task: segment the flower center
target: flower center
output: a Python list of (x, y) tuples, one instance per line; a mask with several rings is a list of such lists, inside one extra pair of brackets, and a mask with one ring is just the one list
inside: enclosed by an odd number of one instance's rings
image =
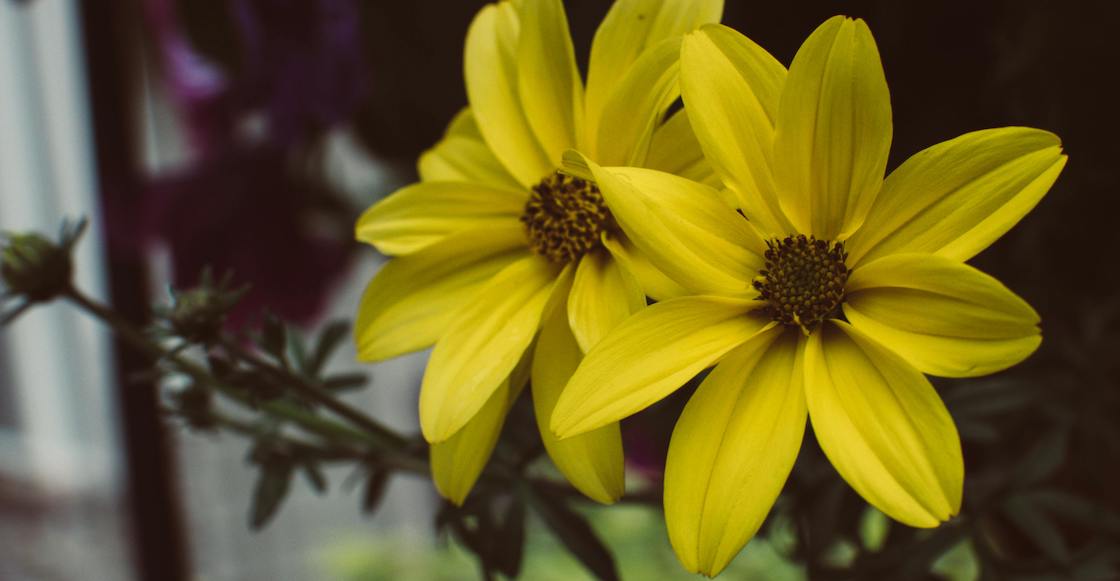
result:
[(614, 228), (614, 219), (605, 204), (601, 192), (593, 183), (555, 171), (533, 187), (520, 220), (525, 224), (531, 250), (553, 262), (564, 264), (577, 259), (600, 244), (601, 234)]
[(768, 249), (765, 254), (766, 264), (752, 284), (761, 294), (759, 299), (769, 302), (767, 311), (774, 320), (788, 326), (799, 326), (806, 333), (836, 312), (844, 297), (844, 289), (849, 273), (845, 263), (847, 256), (842, 243), (819, 240), (812, 236), (799, 235), (767, 241)]

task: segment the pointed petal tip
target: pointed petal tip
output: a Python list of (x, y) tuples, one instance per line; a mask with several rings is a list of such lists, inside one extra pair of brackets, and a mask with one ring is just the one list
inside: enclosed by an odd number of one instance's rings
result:
[(430, 444), (440, 444), (450, 439), (459, 429), (448, 429), (450, 426), (446, 418), (436, 417), (432, 417), (432, 414), (426, 414), (424, 406), (420, 407), (420, 423), (421, 433), (426, 442)]
[(469, 490), (465, 491), (446, 491), (437, 486), (437, 491), (441, 497), (457, 507), (462, 507), (466, 498), (469, 494)]
[(605, 485), (602, 489), (597, 490), (585, 489), (581, 489), (581, 492), (590, 499), (602, 505), (607, 506), (615, 504), (622, 496), (624, 492), (621, 488), (611, 485)]
[(554, 412), (549, 428), (558, 439), (562, 441), (584, 434), (605, 425), (604, 423), (593, 423), (588, 421), (586, 417), (582, 418), (569, 413), (560, 416)]
[(721, 562), (716, 562), (714, 559), (702, 564), (694, 562), (685, 567), (689, 572), (703, 576), (709, 579), (713, 579), (720, 575), (731, 562), (726, 559)]

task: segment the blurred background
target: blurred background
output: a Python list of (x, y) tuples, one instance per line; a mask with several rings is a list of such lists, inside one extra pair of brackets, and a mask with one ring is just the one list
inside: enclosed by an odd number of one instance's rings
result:
[[(140, 322), (152, 302), (167, 302), (167, 287), (193, 285), (206, 265), (253, 287), (229, 324), (247, 330), (259, 324), (265, 309), (311, 330), (354, 313), (362, 288), (384, 259), (351, 240), (359, 211), (415, 177), (415, 161), (465, 103), (461, 47), (471, 17), (484, 2), (321, 0), (114, 0), (0, 0), (0, 230), (55, 230), (63, 217), (89, 216), (93, 224), (78, 253), (78, 285)], [(837, 11), (867, 19), (879, 43), (895, 111), (891, 168), (922, 148), (974, 129), (1016, 124), (1046, 128), (1061, 136), (1071, 161), (1051, 193), (1017, 228), (972, 262), (1026, 298), (1042, 314), (1045, 342), (1029, 362), (989, 379), (937, 383), (961, 429), (968, 474), (965, 511), (1000, 492), (1058, 492), (1081, 503), (1058, 518), (1025, 502), (993, 513), (990, 533), (1012, 541), (993, 557), (975, 540), (955, 548), (919, 574), (931, 578), (976, 579), (985, 562), (1044, 562), (1047, 578), (1118, 578), (1116, 545), (1098, 542), (1120, 528), (1092, 529), (1083, 513), (1120, 511), (1120, 268), (1119, 203), (1115, 2), (1014, 1), (913, 3), (888, 1), (768, 3), (728, 0), (724, 20), (788, 64), (804, 36)], [(0, 335), (0, 580), (463, 579), (475, 573), (471, 556), (434, 538), (431, 520), (438, 503), (429, 483), (419, 477), (394, 480), (383, 508), (372, 518), (359, 512), (360, 493), (337, 485), (320, 498), (301, 480), (273, 524), (250, 533), (246, 515), (255, 477), (245, 464), (247, 441), (193, 434), (159, 418), (155, 387), (136, 376), (143, 363), (114, 345), (106, 331), (65, 304), (33, 311)], [(889, 525), (840, 486), (809, 438), (790, 487), (795, 504), (780, 513), (871, 549)], [(664, 578), (679, 571), (653, 508), (595, 510), (594, 524), (616, 553), (626, 579)], [(425, 353), (373, 366), (357, 366), (347, 345), (330, 364), (370, 372), (372, 387), (348, 397), (395, 428), (414, 432), (416, 393)], [(727, 578), (796, 579), (812, 574), (815, 559), (850, 559), (831, 542), (817, 554), (797, 553), (789, 522), (773, 522), (728, 571)], [(548, 535), (530, 534), (525, 579), (573, 579), (585, 574)], [(581, 63), (607, 1), (566, 1)], [(656, 477), (664, 443), (635, 438), (632, 449)], [(666, 435), (680, 403), (671, 401), (632, 423), (659, 425)], [(831, 529), (812, 520), (832, 512)]]

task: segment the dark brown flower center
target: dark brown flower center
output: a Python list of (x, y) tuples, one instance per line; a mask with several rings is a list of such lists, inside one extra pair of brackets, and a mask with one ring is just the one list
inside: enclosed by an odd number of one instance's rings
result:
[(766, 265), (752, 284), (760, 293), (759, 300), (768, 301), (767, 312), (777, 322), (790, 326), (798, 326), (807, 334), (825, 319), (835, 315), (842, 302), (849, 271), (845, 264), (847, 255), (841, 242), (831, 242), (801, 235), (767, 241), (768, 249), (765, 254)]
[(563, 264), (576, 260), (600, 244), (602, 232), (615, 228), (614, 219), (605, 204), (601, 193), (594, 183), (555, 171), (533, 187), (521, 219), (526, 228), (530, 246), (533, 251), (553, 262)]

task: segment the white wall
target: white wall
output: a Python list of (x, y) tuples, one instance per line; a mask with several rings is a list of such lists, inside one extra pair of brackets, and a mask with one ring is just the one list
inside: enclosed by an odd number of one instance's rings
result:
[[(29, 510), (0, 518), (0, 578), (16, 580), (38, 578), (130, 579), (121, 494), (123, 480), (116, 412), (111, 397), (113, 370), (106, 331), (68, 305), (55, 304), (33, 310), (3, 332), (4, 368), (0, 370), (0, 389), (7, 389), (5, 416), (15, 417), (17, 427), (0, 428), (0, 475), (18, 494), (2, 494), (5, 511), (22, 502)], [(96, 183), (79, 16), (75, 0), (37, 0), (25, 3), (0, 1), (0, 231), (38, 230), (55, 234), (63, 217), (89, 216), (92, 226), (77, 252), (77, 284), (95, 297), (105, 296), (104, 258), (96, 205)]]

